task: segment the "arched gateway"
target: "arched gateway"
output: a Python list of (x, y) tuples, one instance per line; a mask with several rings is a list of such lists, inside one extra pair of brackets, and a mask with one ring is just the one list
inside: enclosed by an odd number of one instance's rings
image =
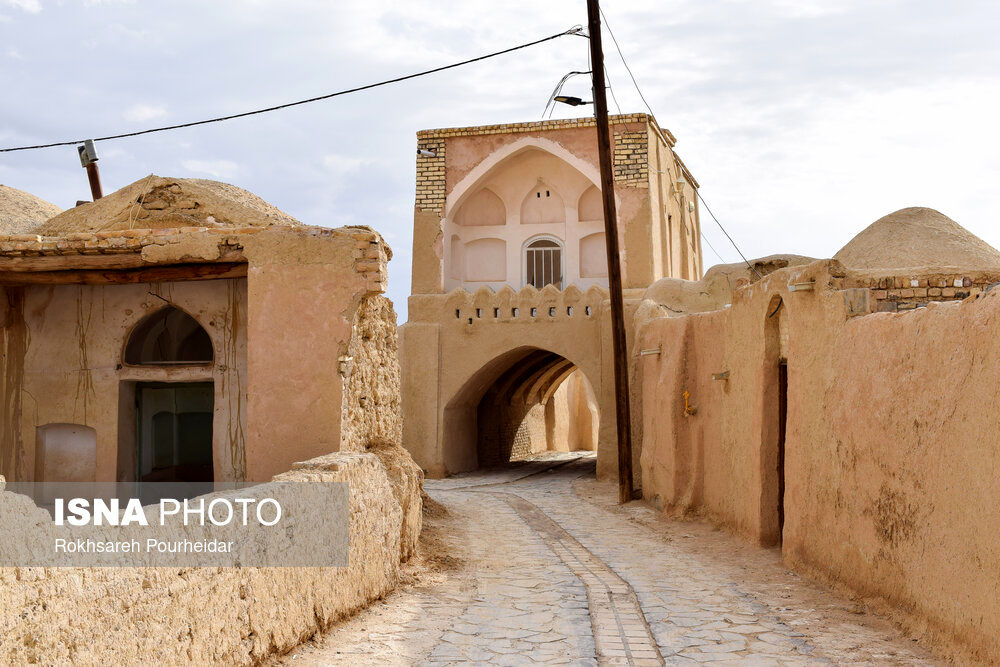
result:
[(596, 396), (585, 374), (573, 362), (551, 351), (527, 347), (520, 347), (492, 360), (472, 376), (451, 399), (444, 409), (444, 458), (457, 469), (497, 466), (545, 451), (594, 451), (598, 448), (600, 412)]
[[(610, 349), (606, 251), (594, 119), (424, 131), (418, 134), (417, 192), (414, 228), (412, 292), (407, 323), (400, 328), (405, 445), (431, 477), (500, 464), (540, 450), (598, 449), (598, 476), (612, 476), (617, 468), (613, 376)], [(632, 313), (647, 286), (663, 276), (696, 277), (701, 274), (695, 182), (671, 150), (672, 140), (648, 115), (625, 115), (612, 118), (615, 184), (626, 309)]]

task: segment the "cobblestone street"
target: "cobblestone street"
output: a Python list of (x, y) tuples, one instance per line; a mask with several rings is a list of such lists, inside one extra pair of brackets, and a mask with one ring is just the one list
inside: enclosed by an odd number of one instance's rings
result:
[(425, 483), (429, 495), (448, 510), (442, 521), (450, 553), (462, 561), (456, 568), (424, 577), (281, 659), (296, 665), (452, 664), (656, 664), (734, 662), (759, 664), (886, 663), (929, 664), (933, 658), (888, 622), (782, 568), (777, 551), (756, 548), (702, 523), (666, 521), (642, 502), (617, 507), (613, 485), (594, 481), (594, 457), (565, 454), (499, 471), (482, 472)]

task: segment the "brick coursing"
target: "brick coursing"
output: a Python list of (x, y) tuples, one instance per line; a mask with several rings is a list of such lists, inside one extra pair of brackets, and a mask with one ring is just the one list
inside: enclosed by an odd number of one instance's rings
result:
[(872, 278), (866, 286), (870, 290), (875, 312), (901, 312), (925, 307), (932, 302), (961, 300), (973, 295), (981, 294), (992, 284), (1000, 281), (1000, 273), (994, 274), (979, 274), (972, 276), (960, 274), (938, 274), (914, 276), (901, 276)]
[[(456, 137), (512, 134), (593, 127), (597, 126), (595, 118), (580, 118), (426, 130), (417, 133), (417, 148), (435, 152), (435, 157), (417, 155), (417, 163), (415, 207), (419, 210), (439, 213), (443, 210), (446, 196), (445, 170), (446, 156), (446, 139)], [(652, 117), (646, 114), (624, 114), (611, 116), (609, 120), (613, 131), (615, 182), (634, 187), (648, 187), (648, 138), (645, 130), (615, 132), (615, 125), (638, 124), (657, 126), (658, 134), (666, 140), (669, 146), (673, 146), (674, 138), (670, 133), (659, 129)]]
[(643, 131), (625, 131), (614, 134), (613, 163), (615, 178), (615, 182), (636, 187), (648, 187), (648, 172), (649, 166), (647, 133)]
[(417, 158), (416, 179), (416, 208), (420, 210), (439, 212), (443, 209), (446, 195), (445, 186), (446, 143), (444, 138), (432, 136), (422, 137), (418, 132), (418, 151), (425, 150), (435, 153), (435, 157), (425, 156), (418, 154)]

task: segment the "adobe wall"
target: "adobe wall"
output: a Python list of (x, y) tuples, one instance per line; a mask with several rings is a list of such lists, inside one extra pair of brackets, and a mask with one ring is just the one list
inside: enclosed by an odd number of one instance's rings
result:
[[(355, 332), (369, 329), (362, 303), (385, 292), (386, 264), (392, 253), (378, 234), (366, 226), (335, 229), (298, 227), (129, 229), (48, 237), (24, 235), (0, 237), (0, 282), (4, 283), (2, 316), (3, 370), (3, 425), (0, 434), (0, 469), (14, 481), (33, 478), (35, 428), (48, 423), (71, 423), (95, 429), (97, 437), (95, 476), (114, 480), (116, 471), (130, 468), (115, 459), (118, 445), (131, 429), (130, 400), (121, 387), (136, 381), (213, 381), (215, 385), (215, 479), (264, 481), (302, 460), (341, 449), (344, 385), (350, 370), (346, 364)], [(198, 368), (133, 368), (122, 365), (121, 352), (129, 330), (143, 315), (165, 305), (166, 299), (192, 314), (211, 335), (217, 352), (214, 366)], [(382, 369), (395, 364), (395, 344), (382, 336), (367, 358)], [(398, 382), (390, 372), (380, 392), (398, 392)], [(394, 411), (382, 411), (383, 419), (398, 419), (398, 399)], [(349, 420), (367, 420), (365, 410), (349, 413)], [(376, 307), (371, 316), (387, 325)]]
[(388, 443), (400, 445), (402, 435), (402, 418), (400, 389), (400, 372), (396, 318), (392, 302), (384, 296), (378, 295), (365, 298), (360, 305), (354, 319), (347, 358), (339, 364), (346, 372), (342, 411), (341, 451), (363, 451), (373, 443)]
[[(19, 423), (24, 465), (20, 476), (11, 474), (11, 480), (62, 479), (133, 480), (134, 459), (119, 462), (119, 437), (134, 437), (134, 394), (129, 394), (128, 386), (137, 382), (213, 381), (214, 387), (213, 443), (215, 478), (220, 481), (232, 481), (244, 478), (244, 433), (246, 422), (246, 279), (233, 279), (125, 285), (37, 285), (8, 289), (23, 294), (23, 305), (11, 310), (13, 321), (23, 318), (27, 343), (23, 354), (22, 409), (13, 423)], [(131, 331), (144, 317), (165, 307), (168, 302), (190, 314), (205, 330), (213, 341), (215, 363), (196, 368), (132, 367), (123, 364), (123, 351)], [(58, 423), (86, 425), (97, 432), (96, 458), (87, 465), (81, 462), (82, 477), (67, 476), (63, 470), (42, 470), (35, 456), (37, 428)]]
[(551, 351), (569, 360), (583, 372), (593, 388), (600, 410), (599, 475), (612, 475), (617, 468), (612, 369), (605, 352), (609, 347), (605, 321), (608, 317), (607, 292), (594, 286), (584, 293), (574, 287), (560, 291), (551, 286), (539, 291), (530, 286), (520, 291), (479, 289), (474, 295), (459, 289), (447, 295), (415, 295), (410, 297), (410, 321), (400, 328), (404, 406), (404, 445), (428, 475), (437, 477), (476, 468), (475, 413), (479, 400), (497, 378), (517, 360), (508, 356), (531, 348)]
[[(288, 468), (292, 462), (340, 449), (344, 378), (348, 369), (340, 362), (348, 356), (356, 314), (365, 298), (385, 291), (386, 263), (392, 254), (376, 232), (366, 228), (346, 228), (335, 230), (316, 230), (310, 234), (293, 234), (279, 230), (267, 230), (246, 239), (244, 252), (248, 260), (248, 374), (247, 475), (249, 480), (264, 480)], [(272, 444), (283, 443), (277, 451)]]
[(422, 495), (423, 472), (402, 446), (403, 419), (400, 390), (401, 385), (396, 317), (392, 302), (381, 294), (365, 297), (359, 306), (353, 323), (351, 341), (345, 357), (340, 366), (345, 382), (341, 412), (341, 451), (374, 453), (381, 460), (393, 484), (394, 494), (402, 509), (401, 544), (402, 556), (405, 561), (416, 551), (422, 524)]
[(15, 479), (23, 479), (27, 473), (28, 467), (21, 438), (21, 406), (24, 375), (24, 359), (28, 342), (27, 329), (23, 317), (24, 289), (0, 287), (0, 474)]
[[(349, 567), (338, 568), (0, 568), (0, 663), (149, 664), (256, 664), (268, 655), (284, 652), (392, 590), (399, 579), (401, 510), (384, 468), (373, 454), (335, 453), (300, 464), (275, 480), (303, 482), (346, 482), (350, 484)], [(0, 503), (10, 493), (0, 493)]]
[[(851, 289), (840, 264), (825, 261), (778, 271), (734, 293), (730, 309), (645, 321), (639, 333), (642, 348), (662, 346), (663, 354), (644, 357), (640, 363), (644, 407), (643, 488), (645, 497), (670, 511), (700, 513), (753, 540), (767, 544), (777, 542), (776, 369), (778, 355), (787, 357), (788, 381), (783, 558), (790, 566), (894, 609), (913, 632), (958, 640), (979, 660), (1000, 660), (1000, 603), (994, 593), (1000, 585), (1000, 484), (993, 472), (1000, 460), (995, 444), (1000, 354), (994, 335), (1000, 320), (1000, 295), (993, 293), (953, 303), (933, 303), (907, 314), (870, 313), (877, 305), (867, 288)], [(789, 292), (788, 284), (815, 282), (813, 291)], [(684, 391), (697, 414), (684, 416)], [(727, 371), (729, 379), (713, 380), (711, 375)]]

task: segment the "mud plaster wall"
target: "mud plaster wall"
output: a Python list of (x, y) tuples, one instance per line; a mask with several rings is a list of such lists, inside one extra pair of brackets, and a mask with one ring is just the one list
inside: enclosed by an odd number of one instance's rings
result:
[(398, 581), (402, 513), (382, 464), (372, 454), (336, 453), (298, 465), (296, 469), (275, 478), (286, 481), (342, 481), (350, 483), (349, 567), (334, 568), (0, 568), (0, 664), (209, 664), (252, 664), (273, 653), (283, 652), (392, 590)]
[[(246, 372), (246, 280), (238, 279), (107, 286), (78, 285), (34, 286), (24, 288), (23, 316), (28, 342), (24, 362), (20, 425), (24, 465), (20, 475), (12, 475), (12, 479), (33, 479), (39, 472), (35, 467), (36, 428), (50, 423), (82, 424), (96, 429), (97, 455), (93, 470), (97, 481), (128, 480), (134, 471), (119, 464), (119, 435), (121, 428), (134, 427), (124, 414), (120, 423), (120, 400), (127, 384), (137, 382), (212, 381), (215, 392), (213, 439), (215, 478), (223, 482), (245, 478)], [(203, 367), (131, 367), (123, 365), (123, 348), (132, 329), (142, 318), (167, 306), (168, 302), (184, 310), (199, 322), (212, 338), (216, 362)], [(10, 317), (13, 326), (5, 327), (11, 341), (17, 341), (17, 317)], [(122, 411), (131, 409), (129, 400), (122, 400)], [(4, 455), (9, 455), (5, 438)], [(123, 447), (135, 445), (123, 440)]]
[[(913, 632), (960, 643), (980, 660), (1000, 661), (1000, 547), (996, 537), (1000, 523), (996, 404), (1000, 397), (1000, 349), (994, 338), (1000, 319), (1000, 293), (947, 304), (936, 303), (906, 314), (879, 313), (847, 319), (846, 292), (822, 288), (832, 282), (822, 263), (780, 271), (735, 294), (731, 310), (648, 322), (641, 331), (642, 347), (663, 346), (663, 355), (642, 359), (645, 436), (642, 459), (645, 496), (673, 511), (698, 511), (752, 539), (772, 543), (777, 539), (774, 440), (774, 352), (766, 343), (766, 318), (775, 296), (780, 296), (787, 325), (788, 399), (782, 556), (795, 568), (891, 607)], [(785, 284), (816, 279), (815, 292), (788, 293)], [(683, 417), (685, 389), (698, 414)], [(710, 374), (729, 370), (729, 380), (713, 381)]]
[(358, 241), (351, 238), (349, 230), (336, 230), (333, 239), (321, 236), (295, 236), (267, 230), (246, 240), (244, 252), (249, 260), (248, 277), (248, 408), (249, 412), (247, 442), (248, 480), (266, 480), (297, 461), (340, 449), (344, 388), (340, 369), (341, 357), (347, 357), (357, 310), (366, 296), (384, 291), (383, 278), (387, 251), (371, 231), (357, 231)]
[(24, 449), (21, 439), (21, 404), (24, 370), (24, 359), (28, 341), (28, 332), (24, 320), (24, 290), (20, 288), (0, 287), (0, 420), (0, 474), (12, 479), (24, 479), (27, 470)]

